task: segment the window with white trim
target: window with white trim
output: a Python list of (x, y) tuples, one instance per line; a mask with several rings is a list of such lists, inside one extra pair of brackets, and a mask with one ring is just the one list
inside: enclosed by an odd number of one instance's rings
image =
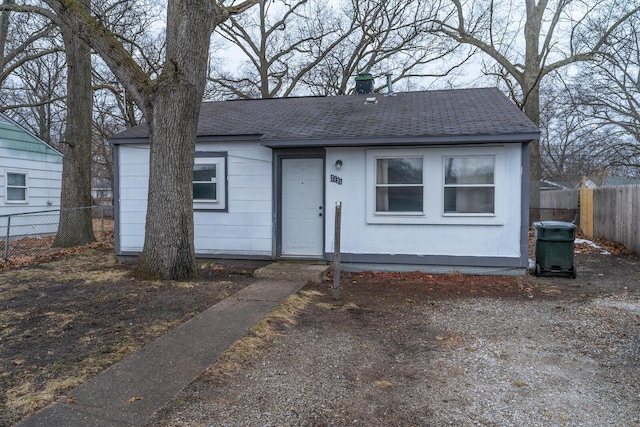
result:
[(28, 200), (27, 173), (10, 172), (6, 172), (6, 203), (26, 203)]
[[(194, 161), (193, 178), (193, 197), (195, 209), (218, 210), (226, 210), (226, 156), (222, 155), (209, 157), (206, 153), (196, 153), (196, 157)], [(206, 154), (208, 157), (201, 157)]]
[(423, 213), (424, 186), (423, 181), (423, 157), (405, 157), (401, 158), (376, 158), (376, 213)]
[(495, 156), (466, 156), (464, 157), (444, 157), (444, 214), (495, 214)]
[(512, 215), (516, 205), (507, 201), (507, 196), (521, 197), (521, 151), (519, 146), (492, 145), (479, 147), (471, 146), (456, 146), (373, 148), (366, 150), (366, 220), (367, 224), (503, 225), (507, 214)]

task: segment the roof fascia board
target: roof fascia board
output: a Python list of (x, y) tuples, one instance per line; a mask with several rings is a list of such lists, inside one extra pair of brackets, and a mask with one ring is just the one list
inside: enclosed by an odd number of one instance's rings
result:
[(495, 135), (472, 135), (450, 136), (428, 136), (424, 137), (409, 136), (405, 137), (353, 138), (306, 139), (282, 140), (262, 140), (261, 145), (271, 148), (302, 147), (319, 147), (374, 146), (401, 145), (409, 146), (416, 145), (456, 145), (464, 143), (475, 144), (498, 143), (527, 143), (540, 138), (540, 132), (529, 132), (531, 133)]
[[(219, 142), (256, 142), (261, 140), (263, 134), (250, 134), (248, 135), (221, 135), (217, 136), (211, 135), (200, 135), (196, 137), (196, 143)], [(114, 145), (137, 144), (149, 144), (149, 139), (147, 135), (143, 137), (115, 138), (109, 138), (108, 142)]]

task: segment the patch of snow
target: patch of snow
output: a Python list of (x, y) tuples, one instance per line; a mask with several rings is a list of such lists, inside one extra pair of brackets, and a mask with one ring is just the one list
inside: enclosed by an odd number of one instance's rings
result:
[(535, 260), (531, 258), (528, 258), (528, 261), (529, 269), (535, 269)]
[(611, 255), (611, 253), (603, 249), (600, 246), (589, 240), (577, 238), (574, 241), (574, 243), (579, 244), (586, 244), (597, 249), (601, 249), (601, 250), (600, 254), (605, 255)]

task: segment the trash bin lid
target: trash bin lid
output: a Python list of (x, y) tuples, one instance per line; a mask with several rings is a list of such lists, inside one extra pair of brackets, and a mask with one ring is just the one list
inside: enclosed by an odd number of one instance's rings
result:
[(575, 224), (566, 222), (558, 221), (540, 221), (533, 224), (534, 228), (539, 229), (553, 229), (574, 230), (577, 228)]

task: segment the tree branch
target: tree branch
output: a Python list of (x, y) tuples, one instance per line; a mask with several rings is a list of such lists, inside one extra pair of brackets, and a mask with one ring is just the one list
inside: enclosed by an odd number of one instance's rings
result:
[(150, 107), (153, 94), (153, 84), (150, 78), (132, 58), (130, 54), (107, 28), (99, 22), (83, 7), (75, 1), (55, 0), (44, 0), (60, 19), (67, 26), (90, 46), (98, 52), (119, 80), (125, 84), (127, 90), (140, 108), (145, 114), (151, 111)]

